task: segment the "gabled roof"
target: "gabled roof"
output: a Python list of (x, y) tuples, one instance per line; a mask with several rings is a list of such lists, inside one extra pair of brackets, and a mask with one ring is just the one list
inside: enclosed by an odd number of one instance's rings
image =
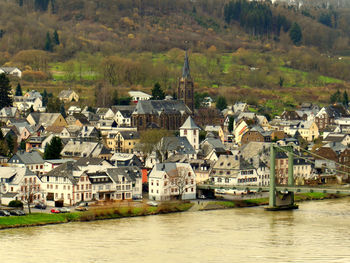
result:
[(165, 150), (170, 151), (174, 151), (178, 153), (179, 154), (196, 154), (196, 152), (193, 147), (189, 142), (187, 138), (185, 137), (177, 137), (173, 136), (175, 137), (163, 137), (160, 143), (162, 144)]
[(30, 113), (30, 114), (27, 118), (27, 120), (30, 115), (34, 120), (35, 122), (35, 124), (39, 124), (39, 123), (47, 127), (48, 126), (52, 126), (52, 124), (62, 115), (59, 113), (44, 113), (32, 112), (34, 113)]
[(64, 90), (60, 92), (58, 96), (60, 98), (69, 98), (69, 96), (75, 91), (71, 90)]
[(78, 166), (82, 166), (95, 165), (100, 165), (104, 163), (105, 161), (104, 159), (98, 158), (83, 157), (79, 159), (78, 159), (75, 164)]
[(163, 114), (161, 113), (168, 114), (173, 114), (180, 113), (182, 116), (184, 113), (191, 114), (191, 111), (182, 100), (150, 100), (145, 100), (143, 101), (139, 101), (133, 113), (134, 114)]
[(62, 177), (68, 178), (73, 184), (77, 184), (77, 180), (74, 176), (74, 172), (78, 172), (81, 171), (75, 163), (74, 161), (69, 161), (60, 165), (49, 172), (41, 176), (41, 177), (45, 176)]
[(190, 115), (180, 128), (181, 129), (200, 129), (196, 124), (191, 117)]
[(140, 137), (140, 135), (138, 131), (120, 131), (120, 133), (124, 139), (124, 140), (139, 139)]
[(19, 163), (26, 164), (37, 164), (44, 163), (44, 161), (43, 159), (38, 152), (34, 151), (33, 152), (17, 151), (17, 152), (9, 161), (9, 163), (12, 163), (12, 160), (17, 157), (19, 159)]

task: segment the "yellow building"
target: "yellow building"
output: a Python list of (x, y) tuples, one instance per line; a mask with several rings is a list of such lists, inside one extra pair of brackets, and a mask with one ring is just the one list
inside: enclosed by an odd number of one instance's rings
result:
[(136, 131), (118, 131), (116, 132), (111, 132), (107, 135), (106, 142), (106, 146), (110, 149), (116, 152), (129, 153), (133, 153), (134, 148), (137, 143), (139, 143), (140, 139), (139, 133)]

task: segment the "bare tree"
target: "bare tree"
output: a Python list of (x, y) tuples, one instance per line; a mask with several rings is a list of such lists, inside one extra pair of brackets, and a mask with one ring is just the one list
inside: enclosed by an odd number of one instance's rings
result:
[(186, 190), (191, 182), (192, 176), (191, 170), (189, 168), (183, 167), (176, 167), (178, 168), (172, 170), (168, 172), (170, 182), (172, 186), (176, 188), (178, 194), (176, 198), (181, 199), (183, 194)]
[(142, 152), (144, 160), (154, 151), (156, 151), (163, 148), (163, 149), (165, 148), (161, 146), (162, 144), (161, 142), (162, 138), (169, 136), (172, 133), (167, 130), (161, 129), (148, 129), (150, 130), (143, 131), (141, 132), (140, 137), (140, 141), (136, 148), (138, 149)]
[(41, 190), (40, 180), (37, 176), (33, 176), (29, 177), (26, 176), (20, 185), (20, 193), (21, 199), (25, 205), (27, 205), (29, 213), (30, 214), (31, 213), (31, 209), (30, 205), (34, 203), (35, 200), (40, 200), (44, 198), (45, 194), (43, 190), (42, 188)]

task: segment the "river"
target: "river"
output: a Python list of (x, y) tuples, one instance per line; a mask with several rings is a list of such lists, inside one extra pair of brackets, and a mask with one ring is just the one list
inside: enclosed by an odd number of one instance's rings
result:
[(261, 207), (199, 212), (191, 212), (82, 223), (74, 223), (27, 228), (12, 229), (0, 231), (0, 263), (15, 262), (35, 263), (46, 262), (151, 262), (174, 262), (178, 263), (189, 262), (256, 262), (260, 263), (283, 262), (350, 262), (350, 198), (332, 200), (305, 202), (301, 203), (299, 210), (276, 212), (266, 212)]

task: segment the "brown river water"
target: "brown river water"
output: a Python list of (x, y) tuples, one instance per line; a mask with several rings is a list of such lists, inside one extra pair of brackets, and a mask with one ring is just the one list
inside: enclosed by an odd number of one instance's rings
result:
[(299, 211), (267, 212), (260, 207), (198, 212), (191, 212), (80, 223), (74, 223), (27, 228), (12, 229), (0, 231), (0, 263), (15, 262), (35, 263), (48, 262), (171, 262), (179, 263), (188, 262), (252, 262), (261, 263), (284, 262), (350, 262), (350, 198), (332, 200), (318, 201), (300, 203)]

